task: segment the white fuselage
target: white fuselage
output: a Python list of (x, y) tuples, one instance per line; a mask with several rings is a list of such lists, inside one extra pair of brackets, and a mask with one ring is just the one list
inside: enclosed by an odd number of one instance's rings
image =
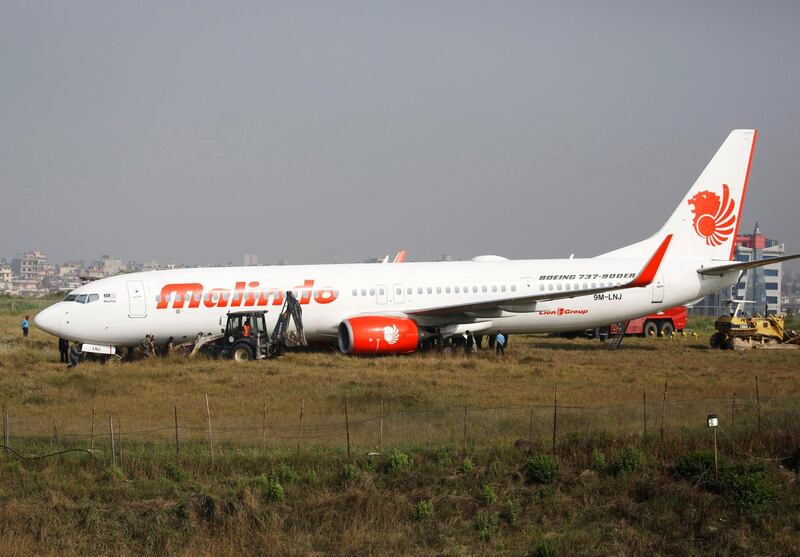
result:
[(69, 297), (87, 295), (82, 301), (62, 301), (37, 314), (36, 323), (43, 330), (68, 340), (111, 346), (136, 346), (148, 334), (154, 335), (158, 343), (173, 337), (177, 342), (195, 338), (198, 333), (219, 333), (230, 310), (266, 309), (268, 326), (272, 328), (281, 308), (282, 292), (293, 290), (301, 302), (306, 336), (311, 343), (334, 343), (341, 320), (358, 315), (404, 315), (452, 334), (468, 329), (480, 334), (560, 332), (591, 328), (646, 315), (662, 309), (687, 303), (735, 283), (737, 272), (720, 277), (702, 277), (695, 271), (708, 261), (665, 259), (654, 281), (648, 286), (532, 304), (524, 308), (505, 308), (418, 319), (412, 313), (419, 310), (503, 299), (513, 297), (626, 283), (640, 271), (645, 261), (637, 258), (625, 259), (582, 259), (365, 264), (200, 268), (134, 273), (93, 281), (71, 292)]

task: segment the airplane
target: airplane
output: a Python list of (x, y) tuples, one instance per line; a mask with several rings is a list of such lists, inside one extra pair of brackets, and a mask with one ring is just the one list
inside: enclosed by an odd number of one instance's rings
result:
[(691, 302), (735, 284), (744, 270), (797, 258), (800, 254), (746, 262), (732, 261), (758, 131), (734, 130), (730, 134), (664, 225), (648, 239), (590, 258), (510, 260), (497, 256), (479, 256), (469, 261), (204, 268), (193, 268), (132, 273), (97, 280), (71, 291), (63, 300), (36, 314), (34, 322), (43, 332), (81, 343), (97, 352), (138, 345), (148, 333), (164, 344), (171, 337), (177, 342), (220, 331), (230, 311), (267, 309), (267, 327), (274, 326), (288, 290), (293, 292), (302, 306), (305, 335), (310, 344), (334, 344), (345, 354), (402, 354), (417, 351), (424, 340), (438, 334), (446, 338), (470, 331), (477, 335), (559, 332), (587, 329), (630, 319)]

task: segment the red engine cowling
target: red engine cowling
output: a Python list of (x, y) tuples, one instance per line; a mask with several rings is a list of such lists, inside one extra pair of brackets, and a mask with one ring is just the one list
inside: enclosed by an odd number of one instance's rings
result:
[(340, 324), (338, 331), (338, 342), (341, 351), (347, 354), (399, 354), (417, 351), (420, 336), (416, 322), (410, 319), (384, 316), (359, 316), (343, 320)]

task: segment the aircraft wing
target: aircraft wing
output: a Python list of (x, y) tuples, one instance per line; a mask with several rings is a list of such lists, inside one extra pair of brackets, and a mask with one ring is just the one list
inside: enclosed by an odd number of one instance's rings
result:
[(404, 312), (411, 316), (441, 316), (487, 310), (500, 310), (524, 312), (533, 310), (532, 305), (538, 302), (572, 298), (600, 293), (648, 286), (653, 282), (672, 238), (671, 234), (666, 237), (635, 278), (629, 282), (617, 285), (598, 288), (578, 289), (559, 291), (550, 291), (531, 295), (499, 298), (492, 300), (464, 304), (443, 306), (408, 311)]
[(770, 265), (800, 258), (800, 254), (783, 256), (767, 259), (743, 262), (736, 262), (717, 266), (707, 267), (702, 267), (696, 270), (698, 274), (705, 275), (721, 276), (727, 273), (735, 271), (741, 271), (753, 268)]

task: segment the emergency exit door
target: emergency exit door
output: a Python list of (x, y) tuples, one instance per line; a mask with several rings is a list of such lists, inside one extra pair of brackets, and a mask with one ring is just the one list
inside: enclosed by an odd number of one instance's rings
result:
[(147, 314), (145, 292), (143, 282), (136, 280), (126, 282), (129, 304), (129, 318), (144, 318)]
[(376, 285), (376, 302), (379, 304), (386, 304), (388, 300), (388, 287), (384, 284)]

